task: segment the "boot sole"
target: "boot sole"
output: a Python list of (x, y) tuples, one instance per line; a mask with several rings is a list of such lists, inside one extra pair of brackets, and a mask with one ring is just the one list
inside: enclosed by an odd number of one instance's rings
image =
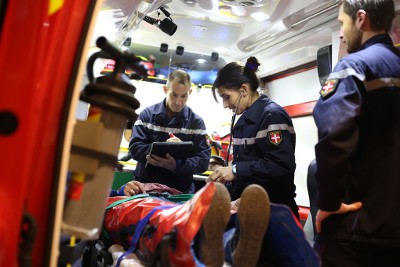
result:
[(201, 243), (200, 249), (201, 253), (200, 252), (201, 261), (208, 267), (221, 267), (224, 263), (224, 257), (223, 236), (225, 228), (230, 218), (230, 197), (229, 193), (224, 185), (220, 183), (214, 183), (216, 187), (216, 190), (208, 211), (202, 223), (202, 230), (204, 234), (204, 237)]
[(270, 203), (268, 194), (260, 185), (250, 185), (244, 189), (241, 196), (239, 208), (237, 214), (240, 227), (240, 233), (238, 243), (233, 255), (233, 266), (240, 267), (251, 267), (256, 266), (259, 258), (264, 237), (265, 234), (268, 227), (270, 216)]

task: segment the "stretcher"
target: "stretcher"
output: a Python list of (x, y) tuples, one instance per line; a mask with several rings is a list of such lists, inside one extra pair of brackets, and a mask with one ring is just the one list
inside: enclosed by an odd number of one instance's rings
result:
[[(142, 267), (146, 266), (142, 264), (136, 255), (137, 254), (131, 253), (125, 259), (121, 261), (120, 267)], [(113, 265), (111, 266), (116, 266), (119, 257), (125, 252), (122, 246), (120, 245), (115, 244), (110, 247), (108, 251), (111, 255), (113, 260)], [(223, 266), (224, 267), (228, 267), (232, 266), (229, 263), (225, 262)]]
[[(99, 239), (95, 241), (83, 241), (79, 242), (76, 246), (72, 248), (69, 246), (60, 246), (60, 256), (58, 262), (59, 266), (67, 266), (68, 263), (73, 267), (77, 266), (84, 267), (113, 267), (117, 266), (117, 263), (122, 254), (126, 252), (126, 251), (121, 245), (117, 244), (112, 245), (106, 250), (103, 244)], [(135, 253), (130, 253), (124, 257), (120, 263), (119, 267), (145, 267), (146, 265), (142, 264), (140, 260)], [(229, 263), (225, 262), (223, 267), (232, 267)]]

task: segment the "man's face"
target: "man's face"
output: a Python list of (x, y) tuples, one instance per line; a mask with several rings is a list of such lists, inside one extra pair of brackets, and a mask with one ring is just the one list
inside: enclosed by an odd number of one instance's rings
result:
[(362, 32), (358, 30), (355, 24), (355, 23), (350, 16), (345, 13), (343, 9), (343, 4), (340, 8), (339, 13), (338, 20), (341, 25), (340, 36), (344, 43), (347, 47), (347, 51), (348, 53), (352, 53), (357, 51), (361, 48), (362, 42)]
[(188, 84), (182, 84), (174, 80), (169, 84), (169, 88), (165, 87), (164, 85), (164, 90), (166, 94), (166, 104), (169, 115), (172, 115), (181, 111), (184, 107), (185, 106), (188, 99), (189, 95), (191, 92), (190, 85)]

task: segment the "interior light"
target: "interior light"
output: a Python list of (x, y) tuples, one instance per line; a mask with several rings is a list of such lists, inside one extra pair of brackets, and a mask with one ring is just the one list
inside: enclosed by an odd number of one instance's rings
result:
[(218, 47), (213, 49), (215, 50), (215, 51), (221, 54), (225, 53), (229, 51), (229, 49), (224, 47)]
[(143, 38), (143, 35), (137, 31), (133, 31), (135, 32), (132, 32), (131, 36), (133, 40), (137, 40)]
[(233, 8), (232, 6), (232, 12), (231, 10), (232, 14), (233, 14), (240, 17), (246, 16), (247, 12), (245, 8), (243, 7), (234, 6)]
[(262, 12), (255, 12), (257, 13), (252, 13), (251, 16), (252, 17), (257, 20), (260, 21), (266, 20), (270, 18), (270, 16)]

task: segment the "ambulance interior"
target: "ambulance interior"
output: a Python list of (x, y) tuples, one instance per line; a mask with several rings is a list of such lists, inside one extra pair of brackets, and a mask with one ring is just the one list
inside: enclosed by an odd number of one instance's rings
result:
[[(132, 81), (136, 88), (135, 97), (141, 102), (137, 112), (162, 99), (164, 94), (157, 83), (159, 77), (163, 77), (172, 70), (181, 68), (190, 72), (194, 89), (187, 104), (204, 119), (210, 135), (215, 131), (222, 138), (229, 134), (229, 126), (232, 114), (230, 110), (222, 108), (222, 104), (212, 101), (210, 88), (219, 68), (232, 61), (245, 61), (250, 56), (256, 56), (261, 63), (259, 76), (264, 85), (262, 89), (283, 106), (293, 109), (295, 120), (299, 120), (297, 134), (301, 139), (296, 150), (303, 156), (297, 158), (297, 177), (299, 184), (305, 184), (306, 170), (310, 161), (314, 158), (312, 145), (316, 140), (316, 134), (310, 114), (312, 104), (319, 96), (320, 81), (317, 68), (317, 51), (330, 55), (338, 54), (339, 45), (337, 15), (337, 1), (298, 2), (290, 1), (257, 1), (251, 2), (229, 1), (173, 1), (161, 3), (177, 26), (176, 32), (170, 36), (157, 27), (141, 19), (136, 29), (121, 31), (121, 25), (131, 14), (131, 10), (142, 10), (147, 13), (147, 17), (163, 20), (167, 17), (159, 8), (160, 4), (150, 5), (144, 1), (136, 6), (131, 4), (122, 5), (113, 1), (105, 1), (99, 15), (95, 26), (92, 43), (100, 36), (104, 36), (108, 39), (120, 44), (122, 48), (127, 49), (123, 44), (129, 36), (127, 43), (133, 53), (149, 58), (153, 58), (157, 67), (155, 83), (150, 77), (145, 79)], [(299, 202), (302, 206), (308, 207), (307, 190), (298, 190)], [(87, 108), (78, 109), (77, 117), (85, 119)], [(119, 26), (107, 31), (111, 20)], [(126, 148), (128, 138), (122, 138), (121, 148)], [(98, 64), (98, 74), (102, 71), (104, 64)], [(300, 127), (307, 129), (304, 138)], [(334, 47), (328, 49), (329, 44)]]
[[(310, 194), (307, 181), (309, 164), (315, 158), (314, 146), (317, 141), (317, 130), (311, 113), (324, 80), (345, 50), (339, 39), (338, 0), (295, 1), (291, 0), (153, 0), (136, 1), (122, 0), (86, 1), (80, 12), (87, 15), (80, 24), (86, 25), (86, 34), (80, 37), (80, 53), (75, 52), (74, 64), (77, 73), (69, 78), (72, 82), (68, 114), (63, 117), (63, 146), (56, 148), (52, 154), (57, 160), (54, 167), (59, 175), (46, 177), (57, 180), (39, 201), (51, 202), (47, 212), (38, 222), (39, 243), (34, 243), (29, 262), (33, 266), (114, 266), (122, 252), (119, 247), (114, 254), (96, 246), (95, 241), (99, 236), (105, 208), (104, 203), (110, 189), (115, 189), (132, 178), (136, 162), (132, 159), (122, 160), (127, 154), (133, 119), (143, 109), (162, 100), (165, 96), (162, 88), (168, 74), (177, 68), (187, 71), (192, 77), (192, 90), (187, 105), (204, 119), (209, 135), (220, 149), (212, 153), (225, 159), (230, 155), (227, 151), (232, 113), (229, 109), (224, 109), (221, 101), (217, 104), (212, 97), (211, 86), (218, 70), (228, 63), (234, 61), (245, 62), (248, 57), (255, 56), (261, 63), (259, 74), (262, 86), (261, 91), (287, 110), (293, 121), (296, 134), (296, 201), (299, 206), (301, 222), (308, 240), (313, 241), (312, 222), (310, 218)], [(117, 107), (118, 117), (112, 111), (99, 121), (91, 107), (101, 103), (82, 91), (99, 89), (94, 82), (121, 67), (120, 63), (126, 67), (123, 83), (136, 92), (121, 103), (129, 107)], [(397, 15), (391, 34), (395, 43), (400, 46), (400, 0), (395, 0)], [(80, 193), (64, 194), (71, 173), (78, 174), (76, 179), (81, 179)], [(4, 1), (0, 6), (5, 9), (3, 22), (7, 22), (7, 11), (19, 14), (18, 9), (23, 9), (18, 1)], [(21, 198), (20, 209), (32, 214), (33, 220), (42, 214), (38, 208), (26, 207), (27, 198)], [(210, 171), (194, 176), (196, 186), (201, 189)], [(123, 266), (142, 266), (133, 255)], [(69, 6), (65, 12), (70, 21), (77, 5), (65, 4)], [(110, 155), (117, 157), (121, 168), (110, 167)], [(22, 260), (4, 260), (0, 263), (11, 263), (6, 266), (25, 266), (16, 264)], [(82, 252), (91, 249), (90, 259), (82, 260)], [(16, 259), (19, 254), (11, 247), (7, 252)], [(94, 176), (93, 182), (85, 182), (85, 173)], [(103, 53), (102, 49), (118, 57), (115, 61)], [(16, 141), (10, 144), (9, 151), (15, 151)], [(47, 7), (48, 2), (42, 1), (41, 8)], [(11, 176), (11, 171), (7, 171), (4, 177)], [(95, 158), (87, 156), (94, 152)]]

